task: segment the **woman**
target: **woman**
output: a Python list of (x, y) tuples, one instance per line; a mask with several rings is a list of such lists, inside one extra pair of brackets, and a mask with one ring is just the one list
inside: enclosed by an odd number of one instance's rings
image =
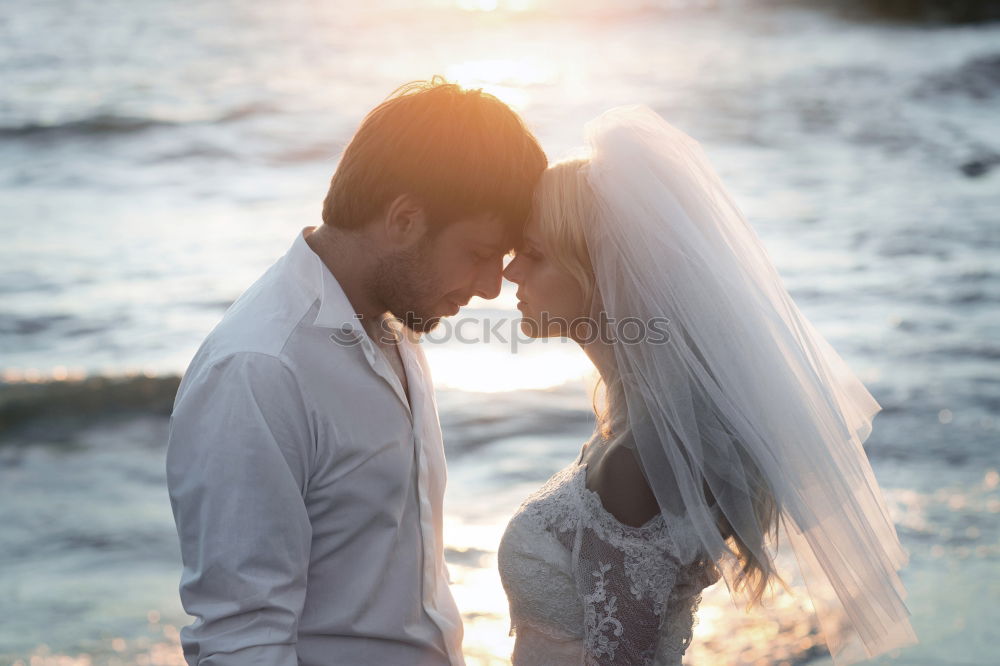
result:
[(587, 126), (590, 157), (556, 164), (543, 175), (523, 243), (504, 275), (517, 284), (522, 331), (535, 337), (566, 336), (576, 340), (593, 361), (605, 386), (605, 408), (598, 413), (598, 427), (576, 460), (525, 501), (506, 530), (499, 549), (500, 572), (511, 606), (515, 664), (679, 664), (689, 642), (701, 591), (723, 576), (733, 597), (749, 607), (760, 602), (772, 582), (782, 582), (773, 562), (779, 532), (791, 542), (835, 662), (849, 664), (915, 641), (897, 571), (907, 562), (862, 446), (880, 406), (792, 302), (760, 242), (725, 191), (697, 144), (645, 106), (614, 108)]

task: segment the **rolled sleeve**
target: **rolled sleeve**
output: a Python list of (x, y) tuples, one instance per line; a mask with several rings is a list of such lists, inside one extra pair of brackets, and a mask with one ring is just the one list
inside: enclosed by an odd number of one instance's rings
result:
[(185, 657), (190, 665), (266, 664), (270, 666), (297, 666), (297, 629), (305, 598), (312, 532), (305, 502), (313, 444), (306, 406), (293, 375), (277, 357), (254, 353), (238, 353), (201, 368), (182, 386), (171, 419), (167, 456), (167, 477), (171, 503), (180, 540), (183, 568), (180, 591), (183, 608), (197, 620), (181, 632)]

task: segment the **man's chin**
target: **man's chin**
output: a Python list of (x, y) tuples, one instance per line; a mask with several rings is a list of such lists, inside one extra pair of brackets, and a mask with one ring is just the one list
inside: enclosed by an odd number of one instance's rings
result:
[(411, 331), (418, 334), (425, 334), (430, 332), (440, 324), (442, 316), (430, 317), (422, 317), (415, 315), (409, 315), (401, 319), (402, 324)]

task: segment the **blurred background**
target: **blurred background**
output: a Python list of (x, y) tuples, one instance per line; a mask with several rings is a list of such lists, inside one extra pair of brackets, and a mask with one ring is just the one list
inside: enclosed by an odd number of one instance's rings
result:
[[(164, 479), (166, 421), (180, 376), (199, 343), (235, 298), (287, 248), (302, 227), (318, 223), (321, 202), (338, 156), (365, 113), (403, 82), (437, 75), (494, 93), (521, 113), (553, 161), (575, 152), (585, 122), (615, 104), (646, 103), (700, 141), (765, 244), (796, 302), (861, 377), (883, 407), (866, 447), (912, 562), (902, 575), (920, 644), (879, 660), (878, 664), (995, 665), (1000, 589), (1000, 34), (1000, 2), (899, 0), (827, 2), (579, 0), (278, 1), (41, 0), (5, 5), (0, 31), (0, 665), (182, 664), (178, 629), (190, 622), (177, 597), (181, 561)], [(434, 372), (450, 466), (446, 536), (469, 664), (507, 664), (512, 642), (495, 556), (500, 534), (520, 501), (573, 458), (592, 429), (587, 361), (574, 345), (551, 341), (515, 345), (508, 338), (463, 345), (441, 331), (425, 342)], [(702, 665), (828, 663), (802, 594), (779, 596), (768, 610), (743, 616), (720, 584), (707, 590), (687, 663)], [(473, 301), (461, 315), (484, 320), (516, 317), (512, 284), (497, 301)]]

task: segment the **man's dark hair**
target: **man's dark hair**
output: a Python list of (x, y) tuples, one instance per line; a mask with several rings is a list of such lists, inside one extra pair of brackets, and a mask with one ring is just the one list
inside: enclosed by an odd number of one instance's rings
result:
[(500, 214), (515, 244), (529, 212), (533, 188), (548, 162), (538, 143), (518, 115), (497, 98), (480, 90), (466, 90), (437, 76), (430, 80), (405, 84), (367, 115), (341, 157), (324, 201), (322, 217), (324, 223), (341, 229), (360, 228), (378, 215), (400, 194), (410, 194), (424, 207), (431, 229), (436, 231), (461, 218), (483, 213)]

